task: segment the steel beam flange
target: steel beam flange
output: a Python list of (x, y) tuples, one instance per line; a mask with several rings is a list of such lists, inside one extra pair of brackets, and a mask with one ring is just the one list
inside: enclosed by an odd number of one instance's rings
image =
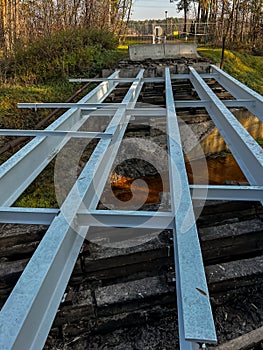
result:
[(111, 138), (112, 134), (99, 132), (88, 132), (59, 130), (59, 131), (36, 130), (31, 130), (11, 129), (0, 129), (0, 136), (21, 136), (36, 137), (40, 137), (51, 136), (58, 137), (79, 138)]
[(143, 228), (166, 229), (173, 229), (173, 216), (171, 212), (163, 212), (141, 211), (128, 211), (120, 210), (122, 211), (110, 210), (101, 210), (85, 211), (86, 210), (77, 212), (77, 224), (80, 226), (113, 227), (139, 228)]
[[(214, 185), (207, 186), (205, 185), (190, 185), (190, 189), (195, 191), (192, 191), (192, 198), (202, 200), (224, 200), (245, 201), (256, 201), (263, 202), (263, 186), (236, 186)], [(206, 195), (204, 199), (204, 191)]]
[(214, 93), (195, 70), (194, 68), (190, 67), (189, 68), (191, 78), (190, 79), (198, 94), (201, 99), (204, 99), (209, 101), (206, 107), (209, 114), (231, 151), (247, 179), (251, 185), (259, 186), (263, 185), (263, 150), (236, 118), (227, 108), (224, 104)]

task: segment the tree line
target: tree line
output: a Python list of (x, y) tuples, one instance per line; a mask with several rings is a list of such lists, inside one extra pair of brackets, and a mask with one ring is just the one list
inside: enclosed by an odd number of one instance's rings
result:
[(194, 11), (194, 21), (196, 24), (196, 28), (197, 32), (199, 23), (211, 25), (211, 31), (215, 38), (221, 38), (229, 44), (239, 45), (246, 44), (250, 45), (251, 47), (262, 46), (263, 36), (263, 0), (169, 0), (176, 4), (179, 10), (182, 10), (184, 14), (185, 28), (186, 32), (186, 23), (190, 11)]
[(78, 28), (99, 29), (110, 29), (118, 36), (124, 31), (126, 24), (130, 17), (132, 0), (109, 0), (105, 1), (97, 0), (0, 0), (0, 45), (5, 52), (11, 52), (17, 43), (24, 44), (38, 38), (48, 36), (55, 32), (63, 30)]

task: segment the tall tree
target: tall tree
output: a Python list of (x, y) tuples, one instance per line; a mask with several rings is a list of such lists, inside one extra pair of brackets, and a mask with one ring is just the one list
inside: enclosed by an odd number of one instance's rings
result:
[(19, 22), (18, 18), (19, 4), (19, 0), (1, 0), (1, 37), (2, 35), (1, 41), (3, 42), (4, 48), (6, 51), (10, 51), (16, 41), (19, 30)]
[(177, 5), (178, 10), (181, 11), (183, 10), (184, 16), (184, 28), (183, 30), (186, 34), (187, 30), (187, 14), (188, 14), (191, 2), (191, 0), (180, 0)]

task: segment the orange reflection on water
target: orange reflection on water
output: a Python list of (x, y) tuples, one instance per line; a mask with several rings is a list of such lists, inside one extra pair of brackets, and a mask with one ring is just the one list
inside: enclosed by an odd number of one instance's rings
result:
[[(167, 180), (165, 185), (160, 175), (155, 176), (144, 176), (139, 179), (146, 182), (147, 186), (140, 187), (135, 185), (133, 189), (133, 195), (130, 189), (132, 184), (135, 179), (130, 178), (123, 176), (118, 176), (118, 179), (111, 183), (111, 185), (114, 195), (120, 200), (125, 202), (131, 200), (132, 196), (140, 197), (144, 198), (149, 191), (147, 199), (145, 203), (159, 203), (160, 192), (168, 191), (167, 186)], [(107, 194), (105, 194), (106, 200), (107, 198)]]
[(191, 163), (195, 170), (194, 179), (193, 176), (192, 169), (190, 163), (186, 163), (186, 167), (188, 175), (188, 179), (190, 184), (202, 184), (207, 183), (211, 184), (220, 185), (225, 184), (227, 181), (240, 183), (247, 182), (247, 180), (241, 170), (233, 156), (230, 154), (223, 157), (209, 158), (206, 160), (208, 173), (208, 183), (206, 177), (207, 173), (202, 160), (192, 160)]
[[(206, 177), (206, 170), (204, 166), (204, 160), (192, 160), (191, 163), (186, 162), (186, 166), (189, 184), (206, 184), (206, 183), (219, 185), (226, 183), (226, 181), (241, 183), (246, 183), (247, 180), (235, 160), (233, 156), (229, 154), (229, 155), (223, 157), (209, 158), (207, 159), (208, 181)], [(147, 199), (145, 203), (156, 203), (160, 202), (160, 192), (169, 192), (169, 180), (167, 173), (162, 179), (160, 175), (156, 176), (149, 176), (139, 177), (146, 182), (147, 186), (134, 186), (134, 190), (132, 195), (131, 188), (134, 179), (123, 176), (118, 176), (118, 179), (111, 183), (111, 187), (115, 197), (124, 202), (131, 200), (133, 195), (137, 198), (144, 198), (149, 190)], [(104, 193), (104, 198), (110, 202), (110, 194)], [(195, 171), (194, 178), (191, 165), (194, 166)]]

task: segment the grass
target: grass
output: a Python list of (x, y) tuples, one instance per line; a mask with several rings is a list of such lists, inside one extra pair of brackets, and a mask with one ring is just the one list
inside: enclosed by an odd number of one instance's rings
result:
[[(225, 50), (224, 70), (231, 75), (252, 89), (263, 95), (263, 56), (256, 56), (245, 53), (228, 50)], [(203, 48), (199, 48), (198, 51), (201, 56), (207, 58), (211, 59), (215, 63), (220, 63), (221, 57), (221, 49)]]
[(50, 111), (39, 110), (37, 113), (31, 110), (22, 110), (17, 108), (17, 103), (30, 102), (34, 103), (49, 102), (62, 102), (76, 90), (76, 85), (71, 84), (62, 80), (57, 82), (53, 82), (49, 84), (33, 85), (16, 84), (12, 85), (7, 84), (0, 86), (0, 127), (5, 128), (31, 128)]
[[(116, 39), (106, 33), (95, 32), (91, 33), (84, 31), (78, 34), (77, 41), (75, 33), (67, 33), (39, 42), (34, 43), (27, 49), (20, 48), (13, 57), (8, 58), (0, 57), (0, 128), (31, 129), (51, 111), (49, 110), (18, 109), (16, 105), (20, 102), (63, 102), (84, 84), (68, 83), (68, 77), (93, 77), (104, 68), (113, 68), (120, 59), (127, 55), (127, 50), (117, 47)], [(15, 203), (16, 206), (37, 207), (57, 207), (53, 182), (53, 165), (51, 164), (44, 170)], [(0, 161), (4, 162), (11, 153), (0, 155)], [(0, 138), (0, 146), (4, 145), (10, 138), (4, 140)], [(83, 93), (76, 98), (81, 99)], [(52, 50), (55, 46), (56, 51)]]

